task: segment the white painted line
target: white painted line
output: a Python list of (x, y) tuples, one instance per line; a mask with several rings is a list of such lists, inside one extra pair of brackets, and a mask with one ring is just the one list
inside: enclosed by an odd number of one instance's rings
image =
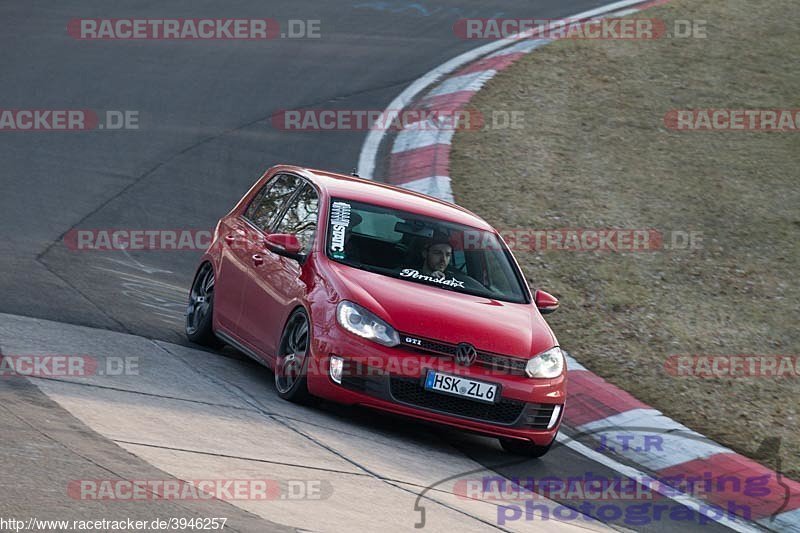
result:
[(446, 176), (434, 176), (432, 177), (424, 178), (405, 183), (401, 185), (404, 188), (432, 196), (453, 203), (452, 189), (450, 183), (450, 177)]
[(535, 39), (531, 40), (526, 40), (518, 44), (513, 45), (489, 55), (488, 57), (499, 57), (516, 53), (528, 53), (535, 49), (550, 43), (553, 39)]
[(761, 519), (756, 522), (773, 531), (779, 531), (783, 533), (800, 533), (800, 509), (797, 509), (779, 514), (773, 522), (768, 518)]
[(449, 78), (440, 84), (426, 95), (427, 98), (460, 92), (477, 92), (489, 80), (497, 74), (495, 70), (490, 69), (488, 70), (480, 71)]
[(743, 519), (731, 519), (726, 512), (718, 519), (715, 514), (710, 516), (705, 511), (709, 511), (709, 505), (686, 494), (675, 494), (675, 489), (662, 486), (657, 479), (635, 468), (619, 463), (584, 445), (565, 435), (558, 434), (556, 440), (589, 459), (606, 467), (626, 477), (639, 481), (643, 481), (653, 488), (652, 490), (688, 508), (705, 515), (711, 520), (740, 533), (757, 533), (761, 530), (749, 524)]
[(590, 431), (607, 428), (637, 427), (646, 427), (661, 430), (687, 430), (689, 429), (673, 420), (663, 416), (661, 412), (655, 409), (649, 408), (638, 408), (619, 413), (600, 420), (589, 422), (579, 427), (584, 431)]
[(562, 348), (562, 352), (563, 352), (567, 361), (567, 367), (569, 371), (589, 371), (575, 359), (565, 351)]
[(627, 9), (607, 14), (600, 18), (619, 18), (639, 12), (641, 10), (634, 8), (630, 8), (632, 9)]
[[(486, 44), (464, 53), (434, 68), (416, 80), (399, 94), (387, 107), (384, 113), (386, 117), (390, 122), (421, 92), (443, 76), (451, 73), (460, 67), (480, 57), (501, 49), (522, 39), (530, 37), (530, 32), (525, 32), (508, 38)], [(386, 131), (381, 128), (369, 130), (361, 150), (359, 159), (358, 172), (361, 177), (373, 180), (377, 154)], [(646, 2), (648, 0), (621, 0), (604, 6), (580, 13), (571, 17), (577, 19), (585, 19)]]
[(445, 144), (449, 145), (455, 132), (455, 126), (452, 121), (440, 128), (438, 124), (431, 120), (424, 121), (415, 123), (399, 132), (395, 138), (392, 150), (392, 154), (417, 149), (436, 144)]
[(693, 460), (706, 458), (721, 453), (733, 453), (733, 451), (714, 442), (671, 419), (654, 409), (634, 409), (581, 425), (575, 429), (581, 432), (590, 432), (593, 438), (613, 448), (614, 453), (621, 455), (648, 469), (658, 471)]

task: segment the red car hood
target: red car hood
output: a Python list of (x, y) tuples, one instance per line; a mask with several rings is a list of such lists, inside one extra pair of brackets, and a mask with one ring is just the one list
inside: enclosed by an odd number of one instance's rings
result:
[(349, 299), (375, 313), (402, 333), (453, 343), (468, 342), (480, 349), (506, 355), (528, 358), (556, 345), (557, 341), (549, 327), (533, 304), (515, 304), (456, 292), (416, 282), (398, 279), (330, 262), (331, 267), (343, 286), (340, 297)]

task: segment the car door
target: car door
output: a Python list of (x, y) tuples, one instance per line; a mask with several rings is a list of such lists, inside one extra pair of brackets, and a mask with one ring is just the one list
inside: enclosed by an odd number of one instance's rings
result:
[[(306, 293), (307, 287), (301, 278), (302, 266), (298, 260), (280, 255), (262, 247), (260, 264), (250, 263), (252, 288), (245, 294), (245, 313), (252, 313), (248, 322), (256, 333), (254, 341), (259, 352), (267, 354), (271, 358), (277, 354), (284, 324), (289, 314)], [(307, 183), (297, 191), (272, 228), (271, 233), (296, 235), (302, 246), (301, 254), (307, 254), (311, 252), (316, 234), (319, 211), (319, 197), (314, 187)]]
[(245, 222), (236, 217), (229, 217), (222, 218), (219, 225), (219, 234), (221, 238), (221, 247), (220, 262), (216, 273), (214, 297), (214, 318), (218, 326), (238, 339), (237, 328), (237, 321), (241, 313), (242, 293), (247, 272), (246, 265), (239, 256), (237, 250), (245, 242), (246, 234)]
[(224, 218), (219, 229), (224, 244), (216, 291), (215, 313), (219, 313), (218, 320), (220, 325), (237, 340), (253, 347), (256, 334), (253, 330), (252, 315), (247, 309), (246, 295), (254, 283), (250, 280), (252, 263), (263, 247), (263, 236), (279, 218), (287, 203), (302, 183), (299, 177), (288, 174), (279, 174), (266, 183), (253, 199), (241, 216), (236, 215)]

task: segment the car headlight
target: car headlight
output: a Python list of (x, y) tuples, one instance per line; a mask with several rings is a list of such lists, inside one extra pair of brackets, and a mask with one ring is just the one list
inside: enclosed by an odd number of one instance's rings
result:
[(373, 341), (383, 345), (393, 347), (400, 343), (399, 335), (395, 329), (377, 316), (364, 308), (350, 301), (343, 301), (338, 304), (337, 311), (337, 318), (340, 325), (348, 331), (354, 334)]
[(561, 375), (565, 366), (565, 361), (563, 353), (559, 347), (553, 347), (530, 359), (526, 365), (525, 371), (528, 376), (534, 378), (555, 378)]

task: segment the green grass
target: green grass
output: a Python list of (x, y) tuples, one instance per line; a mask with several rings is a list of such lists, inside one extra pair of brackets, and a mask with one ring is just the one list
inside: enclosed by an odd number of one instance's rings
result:
[[(782, 466), (788, 475), (800, 480), (800, 379), (677, 379), (666, 374), (662, 364), (672, 354), (800, 354), (800, 292), (796, 281), (800, 264), (800, 133), (678, 132), (665, 129), (662, 116), (671, 109), (712, 108), (800, 108), (800, 37), (792, 20), (796, 1), (679, 0), (639, 16), (706, 20), (708, 38), (647, 41), (561, 41), (534, 52), (492, 80), (472, 103), (487, 117), (495, 110), (525, 111), (525, 129), (457, 132), (451, 157), (455, 200), (501, 228), (644, 228), (703, 232), (703, 246), (699, 250), (629, 253), (548, 251), (516, 253), (532, 285), (552, 292), (562, 300), (562, 309), (548, 319), (562, 344), (587, 367), (679, 421), (751, 457), (764, 437), (782, 437)], [(773, 468), (776, 458), (757, 458)]]

